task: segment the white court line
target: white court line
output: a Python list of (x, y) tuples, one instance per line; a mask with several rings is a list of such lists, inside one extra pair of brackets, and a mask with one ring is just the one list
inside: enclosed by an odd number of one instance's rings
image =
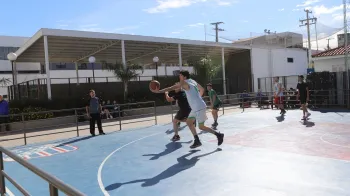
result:
[(12, 193), (14, 192), (12, 192), (6, 187), (5, 186), (6, 191), (6, 195), (11, 196), (16, 196)]
[(98, 170), (97, 177), (98, 183), (101, 190), (105, 196), (110, 196), (108, 192), (105, 190), (104, 185), (102, 181), (102, 178), (101, 173), (104, 165), (107, 160), (115, 153), (125, 147), (136, 142), (156, 135), (162, 134), (165, 132), (160, 132), (162, 133), (157, 133), (146, 136), (133, 141), (126, 144), (118, 148), (111, 153), (104, 159), (100, 165)]
[(326, 134), (328, 133), (321, 135), (320, 138), (321, 141), (327, 144), (339, 147), (348, 148), (350, 148), (350, 146), (347, 146), (335, 144), (327, 141), (323, 139), (324, 136), (329, 135), (337, 135), (335, 134)]

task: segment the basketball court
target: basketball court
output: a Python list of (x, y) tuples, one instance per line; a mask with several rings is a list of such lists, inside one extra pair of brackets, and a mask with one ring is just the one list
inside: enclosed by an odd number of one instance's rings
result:
[[(142, 196), (209, 195), (222, 196), (233, 195), (237, 196), (266, 195), (270, 196), (289, 195), (345, 196), (350, 194), (350, 114), (345, 112), (325, 112), (313, 111), (310, 120), (304, 123), (300, 120), (301, 110), (288, 111), (284, 118), (279, 115), (279, 110), (264, 110), (224, 115), (219, 118), (218, 131), (225, 133), (225, 139), (223, 145), (218, 148), (216, 138), (210, 134), (203, 133), (199, 134), (204, 145), (195, 150), (188, 148), (194, 140), (186, 126), (180, 132), (181, 140), (177, 142), (171, 142), (172, 128), (171, 124), (146, 127), (140, 129), (120, 131), (102, 136), (74, 138), (67, 140), (16, 148), (12, 150), (30, 162), (78, 189), (87, 195), (121, 195)], [(5, 156), (5, 171), (28, 190), (33, 195), (48, 195), (48, 184), (32, 173)], [(8, 181), (6, 187), (16, 195), (20, 195)], [(206, 124), (213, 123), (211, 118)]]

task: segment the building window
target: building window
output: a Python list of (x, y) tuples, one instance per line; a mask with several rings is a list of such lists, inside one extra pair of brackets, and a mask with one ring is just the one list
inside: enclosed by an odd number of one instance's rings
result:
[(66, 67), (66, 64), (56, 64), (56, 68), (59, 69), (66, 69), (67, 65)]
[(12, 52), (16, 52), (18, 48), (19, 47), (0, 47), (0, 60), (8, 60), (7, 57), (8, 54)]
[(78, 65), (78, 69), (81, 70), (86, 70), (87, 68), (87, 64), (85, 63), (81, 63), (83, 64)]
[(293, 63), (294, 61), (294, 59), (292, 58), (287, 58), (287, 62), (289, 63)]

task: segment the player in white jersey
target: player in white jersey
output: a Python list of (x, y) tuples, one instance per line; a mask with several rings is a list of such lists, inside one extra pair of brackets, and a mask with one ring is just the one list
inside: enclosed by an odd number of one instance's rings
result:
[(276, 77), (274, 81), (275, 82), (274, 85), (274, 100), (276, 107), (280, 109), (281, 110), (280, 114), (284, 115), (286, 112), (284, 108), (284, 102), (283, 104), (284, 98), (283, 91), (281, 83), (279, 83), (279, 77)]
[(217, 136), (218, 141), (218, 145), (223, 144), (224, 134), (217, 132), (211, 128), (204, 125), (205, 121), (207, 120), (206, 111), (206, 104), (202, 97), (204, 93), (205, 89), (194, 80), (190, 79), (190, 75), (188, 71), (180, 71), (179, 80), (181, 81), (170, 87), (161, 90), (159, 89), (153, 90), (154, 93), (163, 93), (174, 90), (178, 88), (182, 88), (185, 92), (187, 97), (188, 102), (191, 108), (191, 111), (186, 121), (186, 122), (194, 137), (194, 143), (189, 148), (194, 148), (198, 147), (202, 145), (199, 139), (194, 123), (197, 119), (199, 129), (213, 134)]

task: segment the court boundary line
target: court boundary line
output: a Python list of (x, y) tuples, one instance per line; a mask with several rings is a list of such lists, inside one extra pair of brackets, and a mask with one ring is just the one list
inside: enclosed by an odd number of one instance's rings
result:
[[(323, 139), (324, 136), (329, 135), (336, 135), (337, 137), (337, 134), (332, 134), (326, 133), (320, 136), (320, 140), (325, 143), (331, 145), (343, 148), (347, 148), (350, 149), (350, 146), (346, 146), (332, 143)], [(340, 133), (344, 133), (346, 132), (342, 132)]]
[(159, 133), (156, 133), (140, 138), (136, 140), (134, 140), (118, 148), (110, 153), (101, 163), (98, 169), (97, 175), (97, 179), (99, 186), (101, 190), (105, 196), (110, 196), (110, 194), (105, 189), (104, 185), (102, 181), (102, 171), (103, 167), (110, 157), (115, 153), (119, 151), (125, 147), (142, 140), (153, 136), (162, 134), (163, 132)]
[(15, 196), (13, 192), (11, 191), (10, 190), (8, 187), (5, 187), (6, 193), (6, 195), (11, 196)]

